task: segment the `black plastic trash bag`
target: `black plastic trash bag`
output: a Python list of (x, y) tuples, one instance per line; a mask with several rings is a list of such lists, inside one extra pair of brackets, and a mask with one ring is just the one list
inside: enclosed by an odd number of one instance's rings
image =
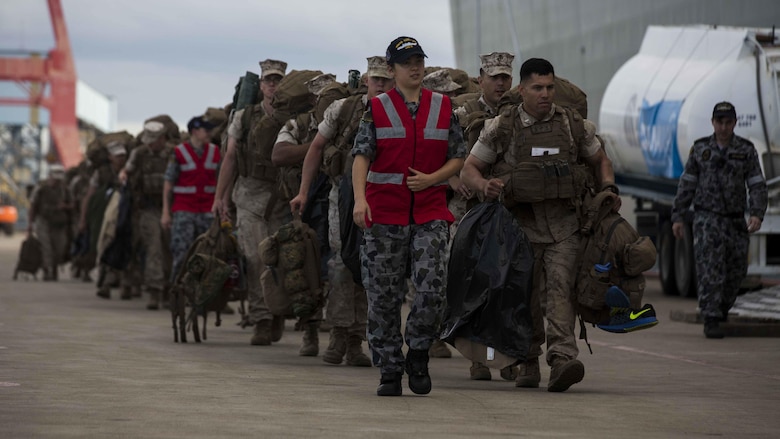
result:
[(316, 232), (320, 247), (321, 261), (322, 259), (321, 272), (323, 275), (323, 280), (327, 280), (327, 272), (328, 274), (327, 262), (330, 258), (331, 254), (328, 236), (329, 225), (328, 224), (329, 194), (331, 190), (331, 185), (330, 180), (327, 175), (323, 173), (319, 173), (317, 177), (309, 189), (307, 197), (308, 201), (301, 216), (302, 221), (308, 225)]
[(490, 347), (503, 354), (525, 362), (532, 337), (533, 329), (530, 308), (534, 259), (531, 244), (513, 216), (500, 202), (485, 202), (477, 205), (464, 216), (453, 239), (448, 269), (447, 305), (441, 338), (454, 346), (456, 338), (462, 338)]
[(341, 249), (340, 254), (345, 266), (349, 269), (352, 274), (353, 280), (357, 285), (362, 285), (361, 265), (360, 256), (360, 247), (363, 241), (363, 232), (361, 228), (354, 223), (353, 215), (354, 205), (354, 197), (351, 173), (345, 173), (341, 179), (339, 189), (339, 201), (338, 199), (341, 245)]
[(132, 228), (132, 192), (128, 186), (123, 186), (120, 190), (120, 198), (118, 215), (114, 240), (111, 242), (103, 253), (100, 262), (116, 270), (124, 270), (128, 265), (133, 257)]

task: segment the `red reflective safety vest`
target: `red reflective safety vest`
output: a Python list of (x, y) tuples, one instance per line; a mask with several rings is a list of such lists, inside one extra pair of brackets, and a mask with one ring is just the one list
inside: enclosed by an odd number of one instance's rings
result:
[(368, 172), (366, 187), (366, 198), (372, 213), (372, 222), (382, 224), (407, 225), (411, 223), (422, 224), (435, 220), (454, 221), (454, 217), (448, 209), (446, 199), (447, 180), (421, 191), (412, 193), (406, 182), (410, 167), (426, 174), (433, 173), (442, 167), (447, 161), (449, 131), (452, 112), (451, 100), (446, 96), (423, 88), (416, 117), (412, 118), (403, 98), (395, 88), (371, 99), (371, 108), (376, 131), (377, 152)]
[(220, 159), (219, 147), (211, 143), (207, 144), (204, 153), (199, 157), (192, 146), (188, 143), (181, 143), (175, 149), (175, 157), (180, 167), (179, 177), (173, 188), (173, 203), (171, 208), (172, 212), (181, 211), (200, 213), (210, 212), (213, 204), (217, 181), (217, 170)]

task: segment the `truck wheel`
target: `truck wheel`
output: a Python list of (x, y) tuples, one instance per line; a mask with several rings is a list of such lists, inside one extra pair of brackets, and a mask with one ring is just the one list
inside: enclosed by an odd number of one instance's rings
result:
[(14, 232), (14, 224), (2, 224), (4, 234), (8, 236), (12, 236)]
[(662, 226), (660, 230), (658, 242), (658, 255), (659, 275), (661, 284), (664, 294), (671, 296), (678, 296), (679, 294), (677, 287), (675, 272), (675, 238), (673, 235), (671, 222), (666, 221)]
[(675, 278), (678, 294), (684, 297), (697, 297), (696, 275), (693, 245), (692, 225), (685, 223), (685, 231), (683, 239), (677, 240), (674, 252)]

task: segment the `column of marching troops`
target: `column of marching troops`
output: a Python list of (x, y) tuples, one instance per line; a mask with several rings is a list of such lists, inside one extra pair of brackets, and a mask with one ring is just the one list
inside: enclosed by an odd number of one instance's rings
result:
[[(45, 280), (57, 280), (60, 264), (69, 260), (72, 276), (90, 283), (97, 272), (98, 297), (109, 300), (112, 288), (119, 288), (122, 301), (148, 295), (147, 310), (169, 306), (168, 289), (191, 243), (217, 219), (232, 221), (240, 250), (246, 259), (247, 309), (242, 309), (241, 326), (252, 328), (251, 345), (265, 346), (281, 340), (286, 316), (274, 316), (265, 305), (259, 279), (265, 268), (258, 256), (258, 244), (311, 203), (319, 203), (327, 218), (327, 229), (319, 233), (327, 252), (326, 304), (322, 313), (295, 326), (303, 332), (300, 356), (319, 356), (319, 331), (329, 330), (329, 341), (322, 358), (325, 363), (365, 367), (373, 364), (362, 348), (366, 339), (368, 306), (365, 287), (355, 280), (340, 257), (339, 208), (339, 182), (352, 172), (352, 148), (360, 122), (371, 99), (393, 89), (395, 81), (384, 56), (371, 56), (357, 89), (322, 108), (290, 120), (277, 132), (272, 151), (257, 151), (255, 147), (263, 142), (262, 118), (274, 114), (272, 103), (276, 89), (287, 73), (286, 62), (269, 59), (260, 62), (259, 90), (256, 103), (239, 110), (210, 108), (205, 114), (191, 118), (184, 133), (167, 115), (149, 118), (137, 136), (119, 132), (100, 136), (87, 147), (87, 158), (73, 170), (51, 165), (49, 178), (40, 184), (32, 197), (31, 224), (45, 248)], [(423, 87), (450, 98), (454, 114), (464, 130), (468, 150), (476, 143), (480, 129), (467, 130), (469, 121), (496, 117), (501, 97), (512, 89), (512, 53), (494, 52), (480, 56), (480, 76), (471, 79), (463, 70), (427, 67)], [(132, 217), (127, 269), (116, 270), (97, 262), (113, 236), (106, 235), (107, 214), (118, 211), (114, 190), (131, 194)], [(561, 383), (550, 391), (562, 391), (583, 378), (575, 351), (549, 349), (547, 359)], [(500, 369), (502, 379), (514, 381), (518, 387), (539, 387), (540, 341), (525, 363)], [(449, 179), (449, 208), (455, 218), (450, 231), (454, 235), (458, 222), (478, 195), (456, 175)], [(337, 80), (334, 74), (321, 74), (305, 82), (314, 101)], [(300, 169), (298, 185), (289, 194), (280, 194), (279, 171), (290, 167)], [(470, 379), (491, 380), (490, 368), (478, 361), (471, 362)], [(434, 340), (425, 356), (445, 358), (452, 356), (448, 346), (440, 340)], [(331, 188), (313, 200), (309, 193), (323, 179)], [(574, 341), (572, 329), (556, 327), (557, 335)], [(408, 286), (407, 301), (414, 300), (414, 288)], [(231, 313), (229, 305), (222, 312)]]

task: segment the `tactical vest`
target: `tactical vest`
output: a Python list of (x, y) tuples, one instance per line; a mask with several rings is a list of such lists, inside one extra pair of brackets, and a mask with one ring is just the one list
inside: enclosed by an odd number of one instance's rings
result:
[(322, 170), (325, 174), (332, 178), (336, 178), (341, 176), (346, 172), (351, 172), (352, 155), (350, 154), (359, 125), (361, 117), (366, 108), (363, 102), (364, 93), (346, 98), (341, 107), (336, 122), (338, 129), (334, 137), (326, 146), (323, 151)]
[[(522, 126), (517, 106), (513, 105), (502, 110), (493, 142), (499, 148), (497, 160), (493, 167), (492, 174), (504, 182), (504, 202), (510, 207), (517, 203), (531, 203), (555, 199), (572, 199), (583, 194), (585, 177), (588, 172), (584, 165), (578, 163), (578, 150), (584, 139), (584, 121), (579, 115), (564, 107), (555, 106), (555, 112), (552, 118), (546, 121), (538, 121), (527, 127)], [(508, 145), (512, 150), (512, 157), (516, 163), (508, 163), (504, 145)], [(563, 117), (568, 117), (570, 129), (566, 125)]]
[(142, 203), (143, 207), (160, 207), (162, 204), (162, 197), (165, 173), (170, 157), (173, 152), (173, 147), (166, 144), (161, 152), (155, 153), (146, 145), (141, 145), (136, 153), (136, 167), (134, 175), (134, 179), (133, 190), (136, 200)]
[(36, 207), (37, 215), (47, 222), (51, 226), (64, 226), (68, 224), (70, 219), (70, 214), (68, 210), (60, 209), (59, 203), (68, 203), (71, 197), (67, 189), (64, 184), (58, 182), (56, 186), (51, 186), (47, 183), (43, 183), (38, 190), (36, 197)]
[(486, 120), (493, 118), (496, 115), (485, 110), (479, 100), (481, 95), (477, 95), (474, 99), (470, 99), (464, 102), (461, 108), (465, 115), (459, 118), (459, 122), (463, 130), (464, 138), (467, 143), (467, 147), (469, 151), (477, 141)]
[(242, 115), (242, 127), (244, 134), (236, 146), (238, 172), (240, 176), (253, 178), (264, 181), (277, 182), (278, 172), (271, 162), (271, 156), (276, 137), (282, 126), (274, 118), (266, 116), (262, 102), (251, 107), (247, 107)]

